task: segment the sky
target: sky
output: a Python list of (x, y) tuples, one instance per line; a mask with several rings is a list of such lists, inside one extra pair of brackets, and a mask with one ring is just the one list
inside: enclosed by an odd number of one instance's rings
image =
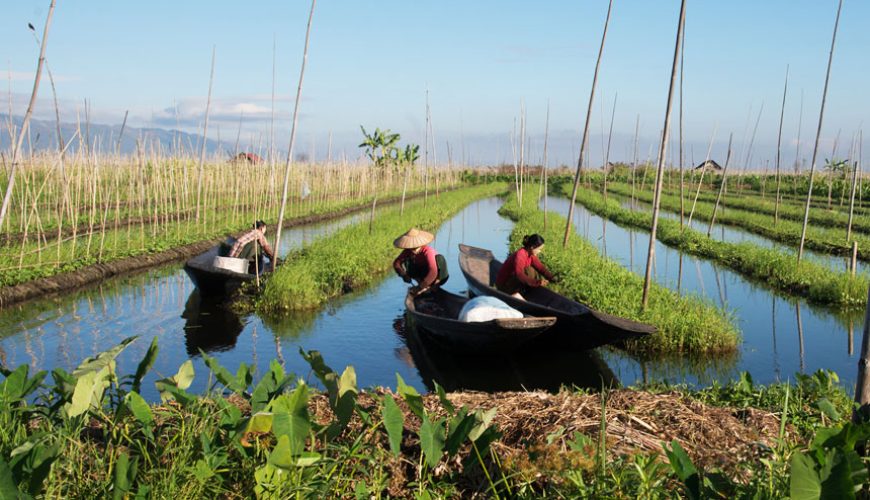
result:
[[(511, 138), (525, 108), (527, 138), (526, 162), (541, 163), (545, 132), (548, 128), (548, 165), (575, 165), (608, 1), (441, 1), (437, 2), (321, 0), (316, 4), (301, 100), (296, 151), (320, 158), (359, 158), (360, 126), (386, 128), (401, 134), (403, 142), (425, 143), (427, 93), (434, 139), (429, 161), (481, 165), (515, 161)], [(307, 1), (209, 2), (151, 0), (147, 2), (58, 0), (48, 37), (46, 59), (55, 81), (64, 121), (75, 121), (88, 101), (94, 123), (119, 124), (129, 110), (129, 125), (202, 131), (213, 47), (216, 55), (208, 136), (233, 141), (238, 133), (250, 149), (265, 148), (270, 136), (275, 59), (275, 146), (286, 151), (310, 5)], [(837, 6), (837, 0), (687, 0), (684, 64), (683, 125), (685, 164), (702, 162), (712, 138), (714, 159), (723, 163), (729, 134), (733, 134), (734, 162), (757, 168), (773, 167), (786, 70), (789, 74), (783, 131), (783, 164), (791, 166), (797, 156), (810, 163)], [(589, 164), (602, 164), (611, 114), (614, 118), (610, 161), (653, 160), (663, 124), (679, 13), (679, 1), (614, 0), (590, 123)], [(870, 2), (845, 0), (838, 32), (818, 157), (845, 156), (870, 110), (868, 51), (870, 44)], [(5, 1), (0, 18), (0, 70), (6, 91), (0, 112), (24, 115), (40, 48), (26, 24), (30, 22), (41, 37), (50, 0)], [(51, 88), (44, 79), (34, 117), (53, 120)], [(676, 162), (679, 108), (675, 94), (669, 161)]]

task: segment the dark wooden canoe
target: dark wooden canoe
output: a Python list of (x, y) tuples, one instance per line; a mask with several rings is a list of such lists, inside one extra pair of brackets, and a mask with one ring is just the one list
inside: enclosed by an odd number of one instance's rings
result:
[(440, 344), (465, 351), (485, 352), (498, 351), (510, 351), (533, 339), (556, 324), (556, 317), (530, 317), (492, 320), (484, 322), (462, 322), (457, 319), (462, 308), (469, 299), (439, 289), (415, 298), (407, 294), (405, 301), (406, 309), (415, 326), (425, 331)]
[(203, 297), (210, 297), (226, 295), (246, 281), (255, 280), (255, 275), (248, 273), (239, 273), (215, 267), (212, 264), (214, 257), (218, 255), (220, 244), (211, 249), (187, 261), (184, 267), (186, 272), (200, 292)]
[(471, 293), (496, 297), (525, 314), (536, 316), (554, 316), (558, 318), (557, 328), (546, 336), (569, 342), (573, 347), (591, 348), (641, 337), (656, 332), (655, 327), (597, 311), (584, 304), (567, 298), (545, 287), (530, 289), (524, 293), (525, 300), (518, 299), (497, 289), (492, 285), (502, 264), (489, 250), (460, 244), (460, 267), (467, 281)]

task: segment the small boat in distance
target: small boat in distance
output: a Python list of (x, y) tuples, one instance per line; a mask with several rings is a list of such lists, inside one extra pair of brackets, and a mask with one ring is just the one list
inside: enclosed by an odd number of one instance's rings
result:
[(496, 297), (524, 314), (536, 316), (554, 316), (558, 318), (557, 326), (545, 337), (565, 342), (572, 347), (589, 349), (603, 345), (619, 343), (623, 341), (642, 337), (655, 332), (655, 327), (597, 311), (584, 304), (565, 297), (545, 287), (529, 289), (524, 293), (525, 301), (496, 289), (492, 284), (502, 264), (489, 250), (460, 244), (460, 267), (466, 279), (471, 293)]
[(436, 341), (444, 346), (478, 352), (511, 351), (532, 340), (556, 324), (556, 317), (528, 317), (495, 319), (483, 322), (465, 322), (458, 319), (461, 309), (471, 299), (439, 289), (416, 297), (407, 294), (405, 301), (406, 309), (409, 317), (417, 328), (421, 329)]

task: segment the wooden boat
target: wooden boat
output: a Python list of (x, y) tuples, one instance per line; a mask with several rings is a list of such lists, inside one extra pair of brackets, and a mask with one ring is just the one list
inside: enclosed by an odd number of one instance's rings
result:
[(510, 351), (533, 339), (556, 324), (556, 317), (530, 317), (503, 319), (496, 319), (484, 322), (465, 322), (457, 320), (461, 310), (469, 298), (438, 289), (430, 293), (415, 297), (408, 294), (405, 300), (406, 309), (415, 326), (424, 330), (434, 339), (443, 345), (468, 351)]
[(529, 289), (523, 295), (526, 300), (522, 300), (501, 291), (492, 286), (502, 263), (488, 250), (460, 244), (460, 267), (468, 283), (470, 292), (476, 295), (486, 295), (498, 298), (514, 308), (528, 315), (539, 316), (554, 316), (558, 318), (557, 327), (546, 336), (567, 342), (573, 347), (590, 348), (642, 337), (655, 332), (655, 327), (597, 311), (584, 304), (567, 298), (545, 287)]
[(200, 292), (203, 297), (226, 295), (245, 282), (253, 280), (257, 277), (252, 273), (241, 273), (215, 267), (212, 263), (217, 255), (221, 245), (217, 245), (209, 250), (187, 261), (184, 267), (186, 272)]

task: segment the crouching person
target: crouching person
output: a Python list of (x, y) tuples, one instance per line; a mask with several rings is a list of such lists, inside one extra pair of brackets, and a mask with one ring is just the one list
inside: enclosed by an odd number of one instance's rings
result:
[(254, 225), (254, 228), (238, 238), (232, 246), (228, 256), (238, 258), (250, 260), (249, 273), (253, 274), (255, 270), (262, 274), (266, 266), (264, 257), (268, 257), (270, 267), (274, 267), (276, 260), (273, 251), (265, 237), (266, 229), (266, 223), (259, 219)]
[(428, 232), (413, 228), (394, 240), (394, 246), (403, 250), (393, 262), (393, 267), (396, 272), (405, 282), (410, 283), (414, 280), (418, 283), (408, 292), (412, 295), (416, 296), (443, 285), (449, 278), (446, 259), (428, 244), (434, 240), (434, 235)]

